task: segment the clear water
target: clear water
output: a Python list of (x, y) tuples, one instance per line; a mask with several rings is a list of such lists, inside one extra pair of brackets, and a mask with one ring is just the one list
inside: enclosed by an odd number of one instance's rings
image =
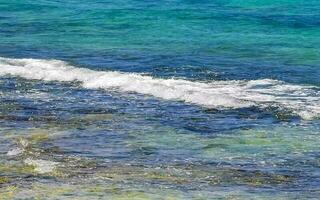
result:
[(132, 1), (83, 0), (61, 1), (33, 1), (1, 0), (0, 8), (0, 198), (9, 199), (278, 199), (318, 199), (320, 193), (320, 1), (287, 0), (276, 1), (270, 0), (228, 0), (207, 1), (203, 0)]

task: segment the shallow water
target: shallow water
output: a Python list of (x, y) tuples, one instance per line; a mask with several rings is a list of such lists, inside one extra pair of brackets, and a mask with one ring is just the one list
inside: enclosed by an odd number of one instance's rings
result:
[(0, 199), (218, 199), (317, 199), (320, 194), (320, 119), (320, 40), (319, 1), (214, 1), (104, 1), (42, 1), (1, 1), (0, 9)]

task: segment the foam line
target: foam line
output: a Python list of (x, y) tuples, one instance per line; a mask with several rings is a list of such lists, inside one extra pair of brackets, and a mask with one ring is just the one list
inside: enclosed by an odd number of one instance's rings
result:
[(275, 105), (291, 111), (304, 119), (311, 119), (320, 117), (320, 87), (290, 84), (278, 80), (266, 79), (243, 81), (236, 80), (228, 81), (196, 82), (180, 79), (161, 79), (134, 73), (125, 73), (113, 71), (96, 71), (84, 68), (78, 68), (70, 65), (64, 61), (54, 60), (28, 59), (13, 59), (0, 57), (0, 76), (4, 76), (9, 75), (22, 77), (28, 79), (48, 81), (79, 82), (83, 87), (93, 89), (117, 90), (123, 92), (134, 92), (147, 95), (150, 95), (167, 100), (176, 100), (211, 108), (223, 109), (236, 108), (240, 108), (252, 106), (266, 107), (271, 105)]

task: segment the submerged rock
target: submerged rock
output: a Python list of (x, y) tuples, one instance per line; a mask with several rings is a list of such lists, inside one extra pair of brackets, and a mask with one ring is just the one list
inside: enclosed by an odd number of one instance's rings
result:
[(10, 179), (8, 177), (4, 176), (0, 176), (0, 184), (4, 184), (10, 182)]
[(1, 199), (6, 200), (13, 199), (16, 191), (17, 190), (16, 186), (6, 186), (8, 187), (0, 188), (0, 199), (3, 200)]

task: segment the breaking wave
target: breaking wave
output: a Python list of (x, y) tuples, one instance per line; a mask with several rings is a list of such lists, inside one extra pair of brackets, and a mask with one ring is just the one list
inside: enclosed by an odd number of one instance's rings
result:
[(70, 65), (64, 61), (54, 60), (28, 59), (13, 59), (0, 57), (0, 76), (10, 75), (30, 79), (48, 81), (79, 82), (83, 87), (93, 89), (117, 90), (123, 92), (134, 92), (142, 94), (149, 95), (168, 100), (176, 100), (199, 105), (204, 107), (222, 109), (256, 106), (263, 108), (270, 106), (278, 106), (288, 110), (304, 119), (311, 119), (320, 117), (320, 88), (313, 86), (297, 85), (271, 79), (249, 80), (214, 81), (208, 82), (196, 82), (188, 80), (178, 79), (161, 79), (135, 73), (125, 73), (113, 71), (96, 71), (84, 68), (78, 68)]

